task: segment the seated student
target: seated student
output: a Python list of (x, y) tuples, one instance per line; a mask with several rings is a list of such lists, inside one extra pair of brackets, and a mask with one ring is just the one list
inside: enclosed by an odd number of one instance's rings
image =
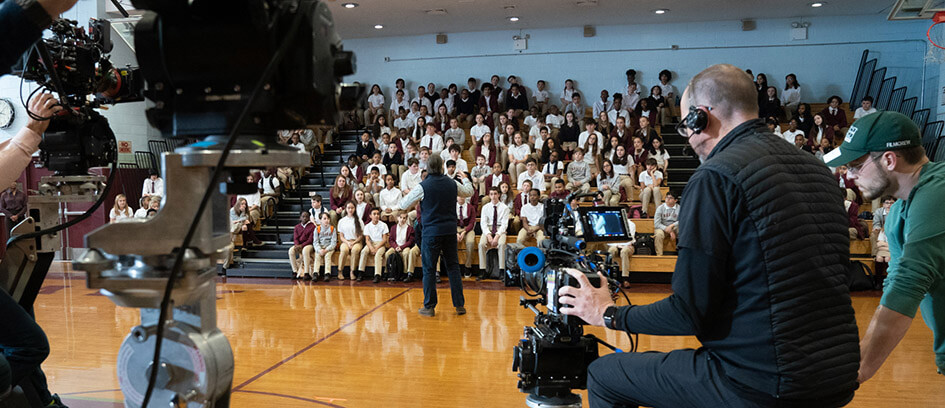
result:
[(600, 112), (599, 116), (597, 119), (597, 125), (596, 129), (601, 135), (600, 139), (606, 140), (610, 134), (613, 129), (613, 125), (609, 121), (609, 119), (606, 112)]
[(374, 274), (373, 283), (379, 283), (381, 279), (384, 260), (384, 255), (386, 254), (390, 228), (384, 223), (380, 221), (380, 210), (375, 208), (370, 211), (370, 222), (364, 225), (365, 244), (360, 253), (359, 269), (356, 275), (356, 281), (361, 281), (366, 270), (366, 264), (368, 256), (374, 256)]
[(365, 171), (357, 155), (349, 155), (346, 167), (349, 173), (348, 177), (353, 179), (348, 181), (353, 181), (357, 183), (362, 183), (365, 175)]
[(405, 109), (401, 106), (398, 110), (398, 116), (393, 120), (393, 124), (394, 128), (399, 130), (402, 129), (406, 131), (405, 134), (413, 129), (414, 125), (413, 121), (416, 120), (408, 115), (408, 109)]
[(574, 150), (578, 147), (583, 147), (578, 144), (578, 139), (581, 132), (578, 120), (572, 111), (565, 114), (565, 119), (560, 128), (558, 133), (558, 137), (561, 142), (561, 146), (566, 152), (570, 152)]
[(515, 194), (512, 190), (511, 185), (507, 182), (503, 182), (499, 184), (500, 197), (500, 201), (505, 204), (511, 210), (514, 205)]
[(548, 159), (542, 168), (542, 174), (546, 185), (554, 185), (557, 181), (561, 179), (564, 173), (564, 169), (565, 165), (559, 159), (559, 152), (552, 150)]
[(578, 137), (578, 146), (585, 147), (588, 140), (592, 135), (596, 135), (597, 147), (598, 149), (602, 150), (604, 145), (603, 139), (603, 135), (596, 130), (596, 120), (589, 118), (584, 121), (585, 131), (581, 133)]
[(276, 169), (271, 167), (266, 170), (264, 175), (257, 184), (257, 187), (260, 192), (260, 200), (263, 208), (261, 208), (263, 217), (267, 217), (271, 209), (274, 211), (280, 200), (282, 192), (282, 183), (276, 174)]
[(775, 117), (769, 117), (765, 119), (766, 126), (767, 124), (768, 131), (772, 133), (779, 138), (783, 138), (783, 135), (781, 134), (780, 127), (779, 123)]
[[(257, 245), (262, 245), (262, 242), (255, 235), (246, 200), (242, 198), (238, 198), (236, 203), (230, 210), (231, 231), (234, 235), (238, 233), (242, 235), (243, 243), (244, 246)], [(147, 218), (150, 208), (145, 210), (145, 216), (141, 218)]]
[[(314, 230), (312, 255), (314, 259), (314, 265), (306, 279), (310, 276), (315, 280), (322, 279), (326, 282), (330, 281), (331, 277), (332, 256), (337, 246), (338, 234), (335, 229), (331, 224), (330, 216), (326, 213), (321, 213), (319, 216), (320, 223), (316, 226)], [(324, 271), (319, 275), (319, 270), (324, 264)], [(339, 278), (342, 274), (339, 270)]]
[(848, 228), (850, 240), (861, 240), (867, 238), (868, 234), (868, 231), (863, 221), (859, 219), (859, 207), (858, 203), (852, 200), (848, 193), (848, 190), (841, 187), (841, 195), (844, 196), (844, 203), (848, 218), (849, 223)]
[(376, 151), (376, 147), (371, 138), (371, 134), (365, 131), (360, 137), (360, 141), (357, 146), (355, 155), (363, 161), (367, 161), (373, 156)]
[(623, 97), (621, 93), (615, 93), (613, 97), (613, 103), (611, 108), (607, 112), (607, 121), (612, 125), (617, 125), (617, 120), (620, 118), (624, 118), (625, 123), (631, 117), (631, 113), (624, 107), (623, 101)]
[(364, 245), (363, 224), (362, 220), (357, 216), (355, 203), (350, 201), (344, 205), (344, 217), (339, 220), (337, 224), (337, 228), (340, 242), (338, 264), (338, 278), (344, 280), (345, 276), (342, 270), (346, 264), (346, 259), (349, 263), (349, 273), (353, 279), (357, 269), (357, 264), (362, 249)]
[[(550, 127), (549, 129), (543, 118), (538, 118), (533, 126), (528, 127), (529, 130), (527, 136), (527, 143), (531, 144), (535, 149), (540, 149), (543, 145), (543, 143), (538, 141), (542, 141), (548, 138), (551, 134)], [(547, 134), (544, 136), (542, 136), (542, 130), (546, 130)]]
[(509, 232), (516, 232), (520, 229), (522, 224), (520, 216), (520, 211), (523, 205), (527, 203), (528, 199), (528, 193), (533, 187), (533, 182), (525, 179), (519, 188), (519, 192), (512, 198), (510, 207), (511, 213), (511, 222), (510, 224), (511, 228)]
[(523, 120), (523, 124), (526, 129), (532, 129), (539, 121), (543, 122), (545, 120), (542, 118), (540, 118), (539, 109), (537, 106), (532, 106), (529, 110), (529, 114)]
[(638, 105), (635, 111), (635, 115), (639, 118), (644, 118), (645, 116), (648, 120), (648, 123), (655, 125), (659, 125), (659, 115), (658, 117), (659, 111), (655, 106), (650, 105), (651, 100), (645, 98), (640, 100)]
[[(644, 172), (646, 162), (649, 157), (646, 147), (648, 144), (649, 139), (645, 139), (641, 136), (635, 135), (632, 140), (632, 148), (630, 152), (631, 156), (631, 160), (628, 160), (628, 169), (627, 173), (633, 180), (637, 180), (640, 173)], [(651, 136), (655, 136), (654, 132)]]
[(452, 178), (457, 178), (458, 174), (456, 167), (456, 162), (452, 160), (447, 160), (444, 164), (444, 173), (447, 177)]
[(456, 171), (464, 173), (469, 173), (468, 165), (464, 159), (462, 159), (461, 154), (462, 149), (460, 145), (455, 143), (450, 145), (446, 151), (448, 155), (444, 160), (444, 165), (446, 161), (450, 160), (455, 161)]
[(812, 126), (807, 136), (809, 145), (815, 148), (820, 147), (822, 139), (828, 139), (831, 143), (832, 147), (835, 134), (832, 128), (827, 125), (822, 114), (818, 113), (812, 117)]
[(633, 135), (633, 129), (627, 127), (627, 119), (623, 117), (617, 117), (615, 126), (614, 126), (609, 135), (612, 138), (617, 137), (621, 144), (628, 145)]
[(514, 131), (512, 139), (512, 143), (508, 148), (508, 168), (513, 183), (517, 183), (519, 174), (525, 171), (526, 167), (525, 161), (530, 158), (531, 152), (531, 147), (525, 143), (524, 137), (521, 131)]
[(312, 242), (313, 242), (315, 226), (310, 220), (310, 216), (308, 212), (300, 212), (299, 223), (296, 225), (293, 232), (293, 244), (288, 251), (288, 255), (290, 263), (295, 279), (302, 279), (305, 275), (311, 280), (311, 267), (310, 260), (312, 259), (313, 249)]
[(419, 160), (416, 158), (412, 158), (407, 161), (408, 169), (401, 175), (400, 187), (401, 191), (404, 195), (408, 194), (413, 189), (421, 182), (421, 172), (419, 166)]
[(374, 207), (368, 200), (365, 193), (361, 190), (357, 190), (353, 195), (353, 202), (356, 208), (356, 213), (359, 219), (365, 224), (370, 222), (370, 215), (371, 211)]
[[(420, 251), (419, 247), (415, 245), (415, 233), (414, 229), (408, 222), (407, 212), (400, 212), (397, 218), (397, 223), (391, 226), (388, 236), (388, 244), (389, 248), (384, 257), (389, 257), (395, 252), (400, 253), (404, 264), (404, 269), (406, 276), (402, 282), (409, 282), (413, 279), (415, 264), (415, 260), (419, 257)], [(388, 280), (393, 281), (392, 275)]]
[(389, 174), (384, 177), (385, 184), (385, 188), (377, 195), (378, 205), (381, 211), (381, 220), (386, 223), (391, 224), (395, 223), (400, 212), (397, 205), (399, 201), (403, 196), (402, 191), (396, 187), (396, 180), (393, 175)]
[(461, 147), (465, 146), (466, 140), (466, 135), (465, 130), (459, 127), (459, 123), (456, 118), (452, 118), (449, 122), (449, 129), (446, 130), (444, 134), (445, 138), (449, 139), (453, 139), (455, 143)]
[(134, 214), (134, 210), (127, 204), (127, 200), (125, 194), (118, 194), (115, 199), (114, 204), (109, 216), (110, 218), (110, 223), (114, 223), (133, 218)]
[(589, 191), (590, 187), (589, 182), (591, 179), (591, 175), (589, 167), (584, 160), (584, 151), (581, 147), (574, 150), (573, 157), (574, 160), (568, 164), (566, 171), (568, 182), (566, 188), (571, 191), (578, 191), (585, 193)]
[(896, 199), (892, 196), (886, 196), (882, 198), (882, 206), (873, 212), (873, 217), (872, 230), (870, 234), (872, 254), (876, 262), (887, 263), (890, 261), (890, 255), (888, 243), (885, 234), (886, 219), (888, 219), (891, 207), (895, 203)]
[(535, 149), (540, 150), (533, 156), (542, 163), (550, 163), (551, 153), (556, 151), (558, 159), (562, 159), (565, 155), (564, 151), (560, 148), (558, 140), (550, 135), (547, 127), (541, 129), (540, 138), (536, 142), (536, 144), (540, 143), (540, 146)]
[(636, 183), (635, 179), (631, 177), (631, 166), (633, 162), (628, 155), (625, 146), (619, 144), (615, 149), (614, 157), (612, 161), (614, 172), (619, 180), (619, 190), (613, 193), (618, 196), (621, 201), (632, 201)]
[[(476, 155), (476, 164), (470, 172), (470, 178), (473, 185), (476, 189), (476, 197), (478, 197), (488, 189), (485, 187), (486, 177), (490, 174), (491, 170), (486, 162), (486, 158), (482, 155)], [(500, 172), (501, 174), (501, 167)]]
[(475, 123), (470, 129), (470, 134), (473, 138), (476, 143), (480, 141), (484, 135), (488, 134), (492, 134), (492, 130), (490, 128), (485, 122), (485, 117), (481, 114), (476, 114), (475, 119)]
[(565, 182), (561, 179), (556, 179), (553, 185), (553, 189), (549, 195), (550, 198), (563, 199), (567, 197), (571, 193), (565, 187)]
[(659, 205), (654, 214), (654, 244), (656, 255), (662, 256), (664, 251), (664, 240), (667, 235), (675, 242), (678, 234), (678, 224), (679, 206), (674, 192), (667, 192), (665, 203)]
[(620, 200), (620, 188), (623, 178), (615, 172), (613, 164), (609, 159), (602, 159), (601, 172), (597, 175), (596, 180), (598, 191), (603, 194), (602, 201), (604, 206), (615, 206), (619, 204)]
[(498, 157), (500, 153), (499, 149), (494, 142), (494, 138), (492, 134), (485, 134), (480, 141), (477, 142), (473, 153), (477, 156), (481, 155), (485, 157), (487, 165), (491, 167), (494, 164), (502, 164), (502, 161)]
[[(382, 156), (386, 154), (389, 148), (393, 141), (390, 132), (385, 132), (375, 141), (377, 152), (381, 154)], [(379, 119), (382, 121), (384, 119)]]
[(146, 218), (147, 212), (149, 208), (151, 197), (149, 196), (142, 196), (140, 200), (139, 199), (140, 208), (134, 212), (134, 218)]
[(152, 169), (149, 174), (149, 178), (144, 180), (142, 188), (142, 197), (153, 195), (164, 196), (164, 180), (161, 178), (157, 169)]
[(310, 193), (310, 203), (311, 207), (307, 210), (310, 216), (310, 218), (315, 224), (315, 220), (320, 220), (321, 213), (329, 214), (330, 218), (330, 210), (322, 205), (322, 198), (320, 195), (313, 192), (314, 193)]
[(382, 191), (385, 186), (384, 178), (382, 177), (377, 168), (372, 168), (365, 178), (364, 187), (362, 190), (365, 196), (365, 200), (375, 206), (377, 206), (378, 194)]
[(420, 148), (420, 152), (418, 164), (419, 164), (419, 169), (422, 171), (428, 170), (427, 169), (428, 162), (431, 155), (431, 150), (425, 146)]
[(543, 174), (538, 171), (537, 161), (533, 158), (528, 158), (526, 161), (526, 171), (519, 174), (518, 179), (518, 187), (521, 192), (524, 180), (531, 181), (532, 188), (535, 188), (542, 192), (546, 191), (546, 187)]
[(662, 173), (657, 168), (657, 164), (655, 159), (649, 158), (646, 163), (646, 171), (640, 173), (638, 180), (638, 187), (641, 191), (640, 195), (643, 209), (644, 217), (647, 217), (648, 204), (652, 201), (655, 206), (659, 206), (662, 200), (660, 187), (663, 177)]
[(458, 98), (455, 103), (458, 122), (461, 122), (462, 126), (466, 127), (470, 126), (473, 118), (476, 113), (476, 102), (471, 98), (468, 90), (464, 88), (460, 93)]
[[(261, 211), (261, 195), (258, 189), (254, 193), (237, 195), (237, 199), (242, 198), (246, 200), (250, 217), (250, 220), (254, 226), (259, 225), (263, 218), (263, 215)], [(254, 183), (254, 178), (252, 174), (247, 175), (247, 183), (251, 185)]]
[[(445, 104), (441, 104), (438, 108), (435, 108), (435, 116), (433, 122), (432, 122), (435, 126), (437, 134), (444, 135), (449, 128), (450, 116), (448, 112), (449, 108)], [(446, 91), (444, 88), (444, 92)]]
[(635, 251), (634, 242), (635, 244), (636, 224), (630, 221), (627, 225), (628, 238), (629, 236), (631, 242), (614, 245), (608, 245), (607, 250), (613, 260), (620, 259), (620, 269), (621, 275), (619, 280), (623, 288), (629, 288), (630, 284), (629, 279), (629, 274), (631, 259)]
[[(815, 157), (819, 160), (823, 160), (824, 155), (828, 153), (833, 150), (832, 142), (831, 139), (823, 138), (817, 146), (814, 152)], [(808, 139), (808, 145), (810, 142)]]
[(666, 176), (670, 157), (667, 149), (664, 146), (662, 138), (656, 136), (651, 140), (651, 144), (648, 150), (648, 157), (656, 159), (658, 169)]
[(488, 250), (494, 248), (498, 249), (498, 261), (501, 274), (504, 274), (506, 242), (506, 232), (508, 227), (509, 217), (509, 210), (508, 206), (500, 201), (500, 192), (498, 188), (492, 188), (489, 192), (490, 201), (483, 206), (480, 217), (480, 226), (482, 233), (478, 245), (478, 254), (481, 273), (476, 277), (476, 281), (483, 280), (486, 269), (486, 255)]
[(372, 169), (377, 169), (380, 176), (386, 175), (388, 172), (387, 166), (384, 165), (382, 157), (383, 153), (376, 151), (372, 156), (367, 163), (367, 165), (365, 168), (365, 173), (369, 175)]
[(572, 112), (577, 120), (580, 120), (585, 117), (585, 108), (583, 104), (581, 95), (575, 91), (571, 96), (570, 103), (567, 104), (564, 109), (564, 113)]
[(848, 178), (848, 167), (845, 165), (841, 165), (835, 170), (834, 176), (839, 186), (846, 189), (846, 199), (854, 202), (859, 205), (863, 203), (861, 192), (852, 179)]
[(457, 247), (464, 247), (460, 244), (464, 244), (466, 257), (464, 265), (461, 265), (461, 273), (466, 277), (471, 276), (472, 271), (471, 267), (475, 242), (475, 233), (474, 229), (476, 216), (476, 207), (471, 203), (467, 203), (466, 197), (458, 196), (456, 208), (457, 220), (456, 238), (457, 242)]
[(505, 103), (515, 119), (521, 118), (524, 112), (529, 110), (528, 99), (522, 91), (518, 84), (514, 84), (510, 88), (509, 94), (506, 99)]
[(801, 135), (806, 141), (806, 137), (804, 132), (798, 128), (798, 121), (796, 118), (792, 118), (789, 122), (788, 129), (783, 132), (782, 135), (783, 138), (790, 143), (794, 143), (797, 135)]
[(523, 244), (530, 237), (535, 237), (537, 245), (541, 243), (545, 237), (543, 230), (544, 214), (544, 205), (539, 201), (541, 193), (538, 189), (531, 189), (528, 193), (528, 202), (523, 205), (520, 210), (520, 215), (522, 226), (518, 233), (516, 243)]
[(565, 116), (560, 113), (558, 106), (554, 105), (550, 105), (548, 108), (548, 113), (544, 118), (546, 125), (552, 128), (552, 133), (557, 133), (557, 131), (565, 122)]
[(151, 199), (149, 205), (149, 211), (152, 210), (156, 212), (160, 210), (161, 206), (161, 199), (163, 199), (159, 196), (151, 196)]
[(869, 114), (877, 112), (877, 109), (872, 106), (873, 102), (873, 97), (869, 96), (865, 96), (861, 101), (861, 107), (857, 108), (854, 114), (854, 120), (858, 119)]
[(834, 135), (845, 135), (848, 127), (846, 112), (839, 107), (843, 100), (838, 95), (833, 95), (828, 100), (828, 106), (818, 113), (821, 115), (826, 126), (832, 129)]
[(651, 123), (650, 119), (646, 117), (640, 117), (638, 120), (638, 128), (634, 131), (633, 135), (639, 137), (644, 141), (644, 145), (648, 145), (651, 138), (657, 135), (656, 130), (650, 125)]
[(389, 171), (387, 172), (399, 178), (406, 169), (406, 166), (403, 165), (404, 161), (403, 156), (397, 144), (393, 143), (389, 143), (387, 153), (383, 155), (382, 162), (383, 166)]
[(813, 154), (813, 152), (808, 144), (806, 139), (802, 133), (798, 133), (795, 137), (794, 145), (799, 149)]
[(547, 104), (551, 102), (550, 93), (546, 89), (546, 82), (543, 80), (538, 80), (536, 84), (536, 90), (533, 95), (533, 100), (534, 104), (533, 107), (537, 109), (539, 114), (541, 114), (547, 110)]
[(334, 185), (330, 190), (329, 196), (330, 206), (330, 213), (332, 224), (337, 225), (338, 221), (343, 215), (345, 204), (351, 200), (353, 196), (350, 188), (347, 183), (347, 179), (342, 175), (337, 175)]
[(780, 100), (777, 95), (777, 89), (773, 86), (768, 86), (766, 90), (766, 96), (763, 97), (759, 109), (759, 117), (763, 118), (774, 117), (777, 121), (784, 117), (784, 111)]
[(485, 177), (484, 185), (485, 189), (483, 191), (487, 192), (493, 188), (499, 187), (503, 183), (509, 183), (510, 181), (508, 174), (503, 173), (502, 167), (500, 163), (494, 163), (492, 166), (493, 171), (492, 174)]

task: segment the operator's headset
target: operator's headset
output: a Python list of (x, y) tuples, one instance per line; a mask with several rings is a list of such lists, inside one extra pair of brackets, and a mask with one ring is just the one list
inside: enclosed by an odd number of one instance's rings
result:
[(690, 106), (688, 115), (681, 122), (694, 134), (698, 134), (705, 130), (709, 123), (708, 113), (711, 109), (710, 107), (700, 106)]

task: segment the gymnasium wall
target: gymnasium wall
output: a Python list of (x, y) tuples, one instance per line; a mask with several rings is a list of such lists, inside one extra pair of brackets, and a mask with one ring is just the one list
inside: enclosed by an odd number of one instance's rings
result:
[[(511, 74), (521, 77), (531, 91), (539, 78), (548, 81), (553, 95), (559, 93), (566, 78), (574, 78), (578, 89), (595, 101), (605, 87), (612, 93), (626, 89), (624, 70), (636, 68), (638, 82), (646, 86), (656, 85), (661, 68), (674, 71), (674, 83), (681, 92), (689, 78), (707, 66), (718, 63), (729, 63), (766, 74), (770, 84), (782, 87), (785, 74), (796, 73), (801, 84), (803, 101), (820, 102), (835, 93), (848, 100), (862, 51), (867, 48), (891, 74), (899, 77), (898, 85), (908, 85), (910, 96), (921, 96), (920, 106), (934, 107), (940, 67), (926, 67), (924, 62), (926, 21), (889, 22), (884, 15), (871, 16), (809, 17), (789, 19), (758, 19), (755, 31), (741, 31), (741, 21), (641, 25), (599, 26), (595, 37), (585, 38), (581, 27), (458, 33), (448, 33), (448, 44), (437, 45), (433, 35), (345, 40), (345, 48), (356, 52), (359, 70), (350, 80), (381, 84), (389, 101), (395, 78), (404, 77), (414, 95), (418, 86), (433, 81), (439, 88), (454, 82), (463, 87), (468, 76), (488, 81), (493, 73), (505, 77)], [(807, 40), (791, 40), (791, 21), (810, 22)], [(527, 51), (513, 51), (513, 35), (530, 36)]]

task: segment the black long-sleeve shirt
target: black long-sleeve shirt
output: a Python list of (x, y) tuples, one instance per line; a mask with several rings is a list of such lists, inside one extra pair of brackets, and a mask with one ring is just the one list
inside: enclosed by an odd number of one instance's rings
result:
[(42, 32), (49, 23), (49, 15), (29, 15), (16, 1), (10, 0), (0, 2), (0, 38), (4, 39), (0, 43), (0, 75), (9, 73), (11, 66), (17, 62), (25, 51), (37, 40), (41, 37)]

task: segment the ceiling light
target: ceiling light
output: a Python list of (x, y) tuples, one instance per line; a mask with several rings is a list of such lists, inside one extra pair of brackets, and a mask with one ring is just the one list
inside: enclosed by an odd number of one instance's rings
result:
[(827, 3), (821, 2), (815, 2), (813, 3), (809, 3), (810, 7), (817, 8), (824, 6)]
[(376, 24), (374, 27), (374, 28), (379, 30), (384, 28), (384, 26), (380, 24)]
[(425, 11), (426, 14), (431, 15), (446, 15), (447, 13), (446, 9), (440, 8), (436, 9), (430, 9)]
[(359, 6), (359, 4), (357, 3), (347, 2), (349, 3), (344, 3), (341, 5), (345, 8), (351, 9), (355, 8)]
[(508, 17), (508, 20), (512, 22), (517, 22), (521, 19), (519, 17), (515, 16), (512, 16)]
[(654, 13), (660, 15), (667, 13), (670, 10), (666, 9), (656, 9), (658, 10), (654, 10)]
[(582, 7), (590, 7), (599, 5), (597, 0), (580, 0), (576, 2), (576, 5)]

